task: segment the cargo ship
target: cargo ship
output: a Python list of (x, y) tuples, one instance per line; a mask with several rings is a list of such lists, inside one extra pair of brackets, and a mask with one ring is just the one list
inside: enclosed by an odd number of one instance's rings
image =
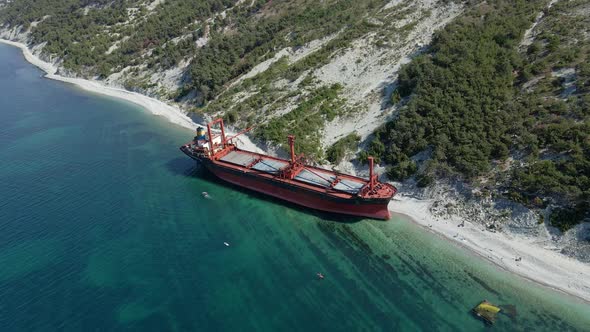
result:
[(283, 159), (238, 148), (232, 141), (238, 136), (226, 137), (222, 119), (217, 119), (207, 124), (207, 131), (199, 126), (194, 140), (180, 147), (181, 151), (191, 158), (199, 162), (212, 173), (221, 179), (236, 185), (309, 208), (334, 213), (388, 220), (391, 216), (387, 205), (398, 189), (389, 184), (379, 182), (373, 170), (373, 158), (368, 158), (370, 175), (368, 179), (340, 173), (309, 165), (303, 155), (295, 155), (294, 143), (295, 137), (288, 136), (290, 159)]

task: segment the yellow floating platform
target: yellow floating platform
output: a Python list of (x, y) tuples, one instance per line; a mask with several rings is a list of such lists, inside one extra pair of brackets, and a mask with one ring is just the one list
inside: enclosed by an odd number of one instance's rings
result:
[(482, 301), (482, 302), (472, 309), (472, 312), (479, 318), (483, 319), (486, 323), (493, 324), (497, 315), (502, 309), (496, 306), (486, 300)]

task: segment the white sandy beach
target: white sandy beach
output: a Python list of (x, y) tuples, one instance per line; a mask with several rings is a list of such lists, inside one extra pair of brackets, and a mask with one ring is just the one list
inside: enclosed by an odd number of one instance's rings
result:
[[(523, 236), (512, 236), (499, 232), (495, 233), (485, 230), (483, 226), (471, 223), (466, 219), (463, 227), (457, 226), (464, 221), (459, 218), (444, 219), (433, 216), (429, 209), (432, 202), (398, 195), (389, 205), (389, 209), (393, 212), (408, 216), (421, 226), (445, 237), (474, 252), (502, 268), (525, 278), (590, 302), (590, 265), (584, 263), (561, 254), (541, 247), (534, 244), (534, 239)], [(516, 261), (517, 257), (521, 257), (521, 261)]]
[[(396, 213), (407, 215), (417, 223), (427, 229), (442, 235), (482, 256), (502, 268), (526, 278), (572, 295), (590, 302), (590, 265), (581, 262), (552, 251), (540, 247), (533, 244), (533, 240), (525, 237), (512, 238), (503, 233), (492, 233), (484, 230), (479, 226), (466, 221), (463, 227), (457, 227), (461, 220), (446, 220), (435, 217), (428, 211), (431, 202), (400, 196), (390, 203), (389, 209)], [(105, 86), (99, 82), (57, 75), (57, 68), (53, 65), (43, 61), (31, 53), (27, 46), (21, 43), (0, 39), (0, 42), (21, 48), (27, 61), (45, 71), (48, 78), (74, 84), (88, 91), (126, 100), (141, 106), (153, 114), (165, 117), (168, 121), (193, 130), (197, 125), (182, 110), (155, 99), (134, 92), (130, 92), (123, 89)], [(243, 134), (239, 139), (240, 146), (251, 150), (262, 151)], [(515, 257), (522, 257), (522, 261), (515, 261)]]
[(152, 113), (158, 115), (165, 117), (169, 121), (179, 125), (190, 129), (194, 129), (196, 125), (189, 117), (180, 110), (174, 107), (155, 99), (136, 93), (117, 88), (105, 86), (100, 83), (83, 79), (66, 77), (57, 75), (57, 68), (50, 63), (45, 62), (34, 55), (30, 51), (23, 43), (16, 42), (0, 39), (0, 42), (14, 46), (21, 49), (26, 60), (46, 72), (46, 77), (52, 79), (74, 84), (85, 90), (101, 94), (126, 100), (141, 106)]
[[(56, 80), (73, 84), (85, 90), (103, 95), (122, 99), (138, 105), (156, 115), (164, 117), (169, 121), (180, 126), (193, 130), (198, 126), (204, 124), (197, 124), (180, 109), (153, 98), (137, 93), (114, 87), (106, 86), (100, 82), (77, 78), (66, 77), (56, 74), (58, 70), (53, 64), (43, 61), (32, 53), (25, 44), (4, 39), (0, 39), (0, 42), (20, 48), (26, 60), (32, 64), (46, 72), (45, 78)], [(236, 139), (241, 146), (250, 150), (261, 151), (247, 136), (243, 135)], [(187, 137), (187, 141), (191, 139), (191, 137)], [(228, 135), (233, 135), (229, 131)]]

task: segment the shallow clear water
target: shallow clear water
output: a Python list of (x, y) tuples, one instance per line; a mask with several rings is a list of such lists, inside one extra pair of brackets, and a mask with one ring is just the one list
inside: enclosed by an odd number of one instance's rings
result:
[[(488, 329), (470, 315), (468, 310), (484, 298), (498, 304), (514, 304), (519, 312), (514, 320), (502, 314), (493, 330), (548, 331), (589, 330), (589, 305), (506, 273), (398, 216), (388, 222), (342, 218), (307, 211), (214, 181), (177, 149), (192, 137), (192, 132), (177, 127), (133, 105), (83, 92), (70, 85), (41, 78), (41, 72), (23, 61), (19, 50), (0, 44), (0, 248), (0, 331), (114, 331), (118, 330), (163, 331), (212, 330), (252, 331), (305, 330), (315, 331), (398, 330), (482, 331)], [(315, 272), (322, 272), (327, 278), (317, 281)], [(210, 192), (210, 200), (200, 196), (203, 191)]]

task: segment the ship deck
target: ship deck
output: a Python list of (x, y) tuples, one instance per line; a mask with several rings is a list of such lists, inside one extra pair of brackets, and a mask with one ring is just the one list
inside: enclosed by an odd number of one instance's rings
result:
[(347, 198), (358, 194), (363, 187), (368, 184), (368, 180), (362, 178), (335, 172), (311, 166), (306, 166), (297, 174), (291, 179), (284, 179), (277, 176), (279, 172), (289, 166), (289, 161), (282, 159), (243, 150), (235, 149), (222, 156), (218, 161), (231, 167), (240, 169), (245, 172), (252, 172), (263, 177), (272, 178), (301, 187), (316, 191), (324, 192), (338, 197)]

